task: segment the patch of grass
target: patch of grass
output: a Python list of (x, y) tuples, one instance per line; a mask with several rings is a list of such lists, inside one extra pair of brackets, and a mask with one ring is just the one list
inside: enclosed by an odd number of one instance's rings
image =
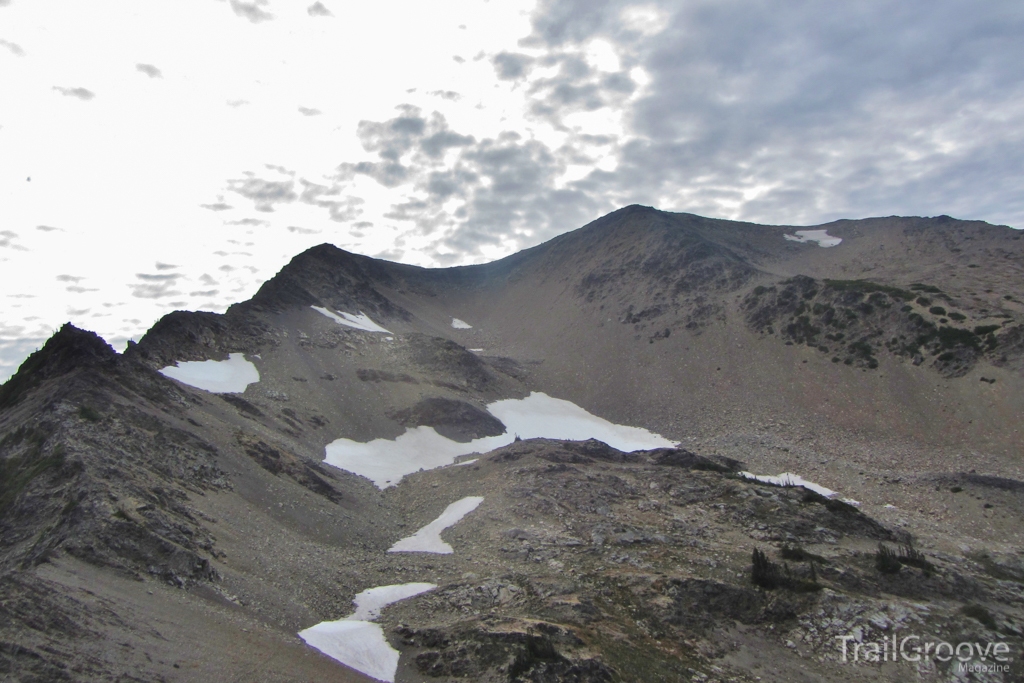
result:
[(959, 486), (954, 486), (950, 488), (950, 492), (954, 493), (958, 493), (963, 491), (963, 488)]
[(93, 422), (98, 422), (102, 420), (102, 415), (95, 409), (87, 404), (84, 404), (79, 407), (78, 414), (80, 418)]
[(865, 293), (869, 293), (878, 292), (886, 294), (894, 298), (909, 300), (913, 299), (915, 295), (909, 291), (895, 287), (880, 284), (864, 280), (835, 280), (825, 279), (824, 282), (827, 288), (839, 291), (853, 291)]
[(993, 616), (986, 608), (978, 604), (974, 603), (963, 606), (960, 610), (961, 613), (976, 620), (990, 630), (997, 631), (997, 625)]

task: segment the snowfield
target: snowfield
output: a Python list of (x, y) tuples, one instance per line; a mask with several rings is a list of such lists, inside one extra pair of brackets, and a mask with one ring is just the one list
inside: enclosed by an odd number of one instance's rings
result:
[(336, 314), (325, 308), (316, 306), (310, 306), (316, 311), (340, 324), (364, 331), (392, 334), (390, 331), (378, 325), (367, 316), (361, 312), (357, 315), (343, 312)]
[(432, 590), (438, 586), (428, 583), (411, 583), (376, 587), (363, 591), (355, 597), (356, 612), (342, 620), (322, 622), (302, 631), (298, 634), (307, 644), (339, 662), (378, 680), (393, 683), (399, 659), (399, 653), (387, 642), (382, 627), (370, 621), (379, 617), (381, 609), (392, 603)]
[(161, 374), (187, 385), (214, 393), (243, 393), (249, 384), (256, 383), (260, 380), (259, 372), (253, 363), (245, 359), (243, 353), (231, 353), (228, 360), (222, 361), (211, 360), (203, 361), (179, 361), (173, 366), (168, 366), (158, 370)]
[(368, 478), (381, 489), (396, 485), (405, 475), (424, 469), (431, 469), (451, 464), (459, 456), (474, 453), (484, 453), (512, 443), (516, 437), (573, 440), (597, 439), (625, 452), (672, 446), (676, 444), (645, 429), (615, 424), (594, 415), (569, 401), (553, 398), (543, 393), (534, 392), (526, 398), (501, 400), (487, 406), (487, 410), (506, 426), (505, 434), (481, 438), (465, 443), (456, 442), (438, 434), (432, 427), (422, 426), (409, 429), (396, 439), (376, 439), (366, 443), (340, 438), (325, 446), (325, 463)]
[[(807, 489), (815, 492), (827, 498), (832, 498), (838, 495), (837, 492), (815, 483), (804, 479), (800, 476), (795, 474), (786, 472), (776, 476), (770, 475), (755, 475), (746, 471), (738, 473), (742, 477), (780, 486), (801, 486)], [(847, 498), (842, 498), (841, 501), (853, 505), (860, 505), (859, 501)]]
[(827, 230), (797, 230), (794, 235), (784, 235), (785, 239), (790, 241), (805, 242), (817, 242), (820, 247), (831, 247), (839, 245), (842, 241), (842, 238), (834, 237), (828, 235)]
[(374, 587), (363, 591), (354, 597), (353, 603), (356, 607), (356, 611), (345, 619), (371, 621), (379, 617), (382, 609), (387, 606), (394, 603), (434, 589), (437, 585), (430, 583), (407, 583)]
[(474, 496), (464, 498), (449, 505), (439, 517), (429, 524), (419, 530), (411, 536), (402, 539), (393, 545), (387, 552), (421, 552), (441, 554), (450, 554), (454, 552), (451, 546), (440, 538), (441, 532), (459, 522), (465, 515), (474, 510), (483, 502), (484, 497)]
[(452, 318), (451, 327), (457, 329), (472, 329), (472, 326), (464, 321), (456, 318)]

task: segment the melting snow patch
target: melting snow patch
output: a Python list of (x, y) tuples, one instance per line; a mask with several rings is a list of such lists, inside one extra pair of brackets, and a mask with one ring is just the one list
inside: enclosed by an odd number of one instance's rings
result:
[(831, 247), (839, 245), (842, 241), (842, 238), (829, 236), (826, 230), (797, 230), (794, 235), (784, 235), (785, 239), (790, 241), (805, 242), (817, 242), (820, 247)]
[(465, 322), (457, 318), (453, 318), (451, 323), (451, 327), (457, 329), (470, 329), (473, 327)]
[[(742, 477), (780, 486), (801, 486), (807, 489), (815, 492), (827, 498), (832, 498), (836, 496), (836, 492), (813, 482), (807, 481), (798, 475), (786, 472), (777, 476), (767, 475), (755, 475), (749, 472), (743, 471), (738, 474)], [(853, 505), (860, 505), (859, 501), (847, 498), (843, 498), (841, 501)]]
[(159, 370), (160, 373), (187, 385), (214, 393), (243, 393), (249, 384), (258, 382), (260, 378), (257, 368), (240, 353), (231, 353), (228, 360), (222, 361), (210, 360), (177, 362), (175, 366), (168, 366)]
[(594, 415), (568, 401), (556, 399), (538, 391), (523, 399), (507, 399), (490, 404), (486, 409), (506, 426), (506, 432), (498, 436), (480, 438), (466, 443), (456, 442), (438, 434), (432, 427), (422, 426), (407, 430), (395, 440), (379, 439), (364, 443), (342, 438), (326, 445), (324, 462), (336, 467), (369, 478), (381, 489), (395, 485), (406, 475), (422, 469), (431, 469), (451, 464), (459, 456), (474, 453), (483, 453), (510, 444), (517, 433), (522, 438), (545, 438), (569, 440), (597, 439), (624, 452), (676, 446), (672, 442), (645, 429), (615, 424)]
[(391, 334), (390, 331), (378, 325), (367, 316), (361, 312), (357, 315), (344, 312), (336, 314), (325, 308), (316, 306), (310, 307), (340, 324), (355, 328), (361, 330), (371, 332), (377, 332)]
[(376, 587), (363, 591), (355, 597), (356, 612), (344, 619), (319, 623), (297, 634), (309, 645), (341, 663), (378, 680), (393, 683), (399, 659), (399, 652), (388, 643), (380, 626), (369, 621), (378, 617), (382, 608), (393, 603), (434, 589), (437, 585), (426, 583), (412, 583)]
[(346, 619), (371, 621), (380, 616), (380, 611), (385, 607), (394, 603), (434, 589), (437, 585), (429, 583), (409, 583), (374, 587), (363, 591), (354, 597), (353, 601), (357, 610)]
[(393, 545), (388, 552), (422, 552), (442, 554), (452, 554), (454, 549), (440, 538), (440, 533), (458, 522), (467, 514), (475, 509), (483, 501), (483, 497), (474, 496), (464, 498), (449, 505), (438, 518), (412, 535), (402, 539)]
[(469, 351), (477, 353), (480, 353), (484, 351), (484, 349), (480, 348), (470, 348)]

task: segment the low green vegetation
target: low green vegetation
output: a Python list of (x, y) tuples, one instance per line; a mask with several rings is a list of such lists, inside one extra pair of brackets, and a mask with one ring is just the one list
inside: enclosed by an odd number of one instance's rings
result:
[(910, 300), (914, 298), (914, 293), (906, 290), (891, 286), (876, 283), (864, 280), (838, 280), (824, 279), (825, 286), (838, 291), (854, 291), (864, 293), (880, 292), (899, 299)]
[(990, 630), (997, 631), (997, 624), (991, 613), (983, 606), (976, 604), (969, 604), (963, 606), (960, 611), (963, 614), (976, 620)]

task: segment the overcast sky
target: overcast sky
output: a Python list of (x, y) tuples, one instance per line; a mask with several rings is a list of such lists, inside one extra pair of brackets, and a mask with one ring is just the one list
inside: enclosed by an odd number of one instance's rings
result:
[(488, 261), (536, 244), (629, 203), (763, 223), (802, 225), (879, 215), (951, 215), (1024, 228), (1024, 2), (1014, 1), (872, 0), (844, 3), (707, 0), (637, 3), (608, 0), (447, 0), (443, 3), (325, 0), (306, 5), (278, 0), (177, 0), (173, 2), (0, 0), (0, 381), (66, 320), (97, 332), (119, 349), (175, 308), (219, 311), (250, 296), (296, 253), (321, 242), (391, 260), (435, 267)]

